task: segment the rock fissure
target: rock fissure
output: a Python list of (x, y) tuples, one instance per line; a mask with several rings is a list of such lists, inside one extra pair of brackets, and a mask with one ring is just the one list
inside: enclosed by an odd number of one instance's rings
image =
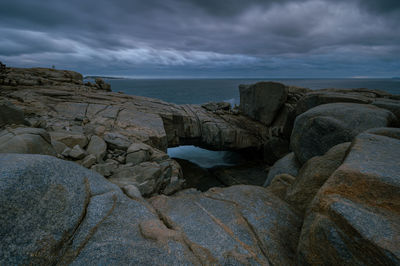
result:
[(257, 259), (257, 256), (255, 251), (249, 246), (238, 238), (231, 229), (220, 220), (211, 213), (204, 208), (200, 203), (196, 202), (193, 203), (195, 204), (203, 211), (219, 226), (231, 237), (246, 250), (250, 253), (252, 257)]

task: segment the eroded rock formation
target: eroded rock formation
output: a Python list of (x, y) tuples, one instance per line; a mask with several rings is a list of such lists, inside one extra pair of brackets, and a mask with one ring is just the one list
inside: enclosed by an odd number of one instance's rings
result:
[[(315, 92), (274, 83), (262, 83), (243, 87), (248, 95), (268, 96), (268, 89), (273, 87), (275, 101), (256, 101), (259, 114), (250, 106), (232, 109), (225, 103), (211, 103), (203, 105), (175, 105), (158, 100), (110, 92), (105, 82), (83, 83), (80, 73), (42, 69), (23, 69), (3, 68), (0, 80), (0, 233), (0, 264), (63, 264), (212, 265), (344, 265), (396, 265), (400, 263), (400, 163), (400, 131), (399, 127), (400, 97), (380, 91), (363, 89), (345, 90), (328, 89)], [(265, 177), (265, 186), (236, 185), (225, 188), (212, 188), (203, 193), (194, 189), (184, 190), (184, 178), (180, 165), (165, 153), (166, 148), (183, 144), (194, 144), (213, 149), (264, 151), (264, 160), (275, 163)], [(213, 171), (222, 186), (255, 181), (260, 185), (264, 182), (249, 169), (237, 169)], [(254, 103), (248, 97), (241, 102)]]

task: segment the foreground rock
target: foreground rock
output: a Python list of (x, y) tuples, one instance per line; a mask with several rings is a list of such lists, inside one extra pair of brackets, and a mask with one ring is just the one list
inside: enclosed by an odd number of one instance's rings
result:
[(345, 142), (351, 141), (358, 134), (370, 128), (389, 126), (396, 122), (396, 117), (390, 111), (370, 105), (346, 103), (334, 103), (330, 104), (326, 104), (315, 107), (297, 117), (295, 123), (291, 137), (291, 147), (300, 163), (304, 163), (314, 156), (322, 155), (335, 145)]
[(224, 264), (257, 264), (261, 265), (278, 264), (293, 264), (298, 236), (300, 231), (301, 221), (288, 207), (285, 203), (260, 187), (246, 186), (237, 186), (225, 189), (216, 189), (205, 194), (185, 190), (175, 197), (159, 196), (151, 199), (152, 206), (142, 200), (133, 186), (127, 187), (128, 197), (117, 187), (101, 176), (70, 162), (63, 161), (49, 156), (0, 154), (0, 186), (1, 242), (0, 265), (29, 264), (60, 264), (89, 265), (93, 264), (116, 265), (128, 264), (143, 265), (195, 265)]
[(200, 257), (205, 265), (215, 264), (220, 265), (293, 265), (298, 236), (301, 225), (301, 221), (298, 216), (289, 209), (287, 204), (264, 189), (260, 187), (242, 185), (225, 188), (215, 188), (203, 194), (197, 192), (185, 191), (173, 197), (159, 196), (151, 199), (151, 203), (170, 228), (184, 233), (196, 254)]
[(64, 264), (70, 263), (79, 265), (100, 264), (134, 264), (138, 265), (169, 264), (198, 264), (198, 260), (183, 241), (171, 239), (167, 242), (152, 240), (142, 233), (140, 225), (145, 225), (157, 220), (158, 232), (170, 232), (158, 218), (154, 210), (142, 202), (132, 200), (125, 196), (119, 188), (97, 174), (73, 163), (60, 160), (53, 157), (34, 155), (2, 155), (0, 158), (1, 173), (0, 178), (0, 199), (2, 203), (0, 207), (1, 221), (0, 233), (2, 237), (0, 259), (1, 265), (31, 264), (35, 265)]
[(359, 135), (353, 142), (349, 153), (344, 162), (328, 180), (318, 193), (307, 213), (304, 223), (298, 249), (297, 263), (316, 265), (326, 264), (343, 265), (400, 265), (400, 174), (400, 165), (397, 160), (400, 156), (400, 129), (380, 128)]

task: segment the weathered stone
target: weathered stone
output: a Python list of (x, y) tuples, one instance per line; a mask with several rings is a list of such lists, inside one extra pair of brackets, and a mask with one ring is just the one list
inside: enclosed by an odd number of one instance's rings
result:
[(240, 108), (242, 112), (250, 117), (267, 125), (270, 125), (273, 121), (282, 105), (286, 101), (288, 93), (288, 88), (284, 85), (279, 83), (271, 82), (260, 82), (255, 84), (246, 86), (247, 85), (243, 85), (239, 86), (240, 94)]
[(53, 139), (52, 141), (51, 139), (51, 143), (54, 149), (57, 153), (58, 154), (62, 154), (65, 149), (69, 147), (63, 143)]
[(120, 134), (116, 133), (106, 133), (104, 136), (104, 140), (108, 145), (111, 149), (116, 149), (127, 150), (130, 145), (131, 145), (131, 141), (126, 137)]
[(107, 163), (97, 164), (91, 167), (92, 170), (96, 172), (105, 177), (108, 177), (115, 173), (118, 167), (118, 165), (117, 163), (109, 162), (105, 162)]
[(202, 104), (201, 106), (207, 110), (210, 111), (215, 112), (219, 110), (226, 110), (224, 111), (230, 110), (231, 106), (230, 103), (226, 102), (209, 102), (211, 103)]
[(70, 157), (77, 160), (83, 159), (86, 155), (85, 149), (84, 151), (79, 145), (75, 145), (71, 150), (69, 153), (69, 157)]
[(107, 145), (103, 139), (95, 135), (94, 134), (91, 138), (87, 148), (87, 152), (95, 156), (97, 160), (97, 162), (102, 162), (106, 153), (107, 149)]
[(299, 101), (296, 106), (295, 110), (296, 116), (298, 116), (307, 111), (311, 109), (320, 105), (332, 103), (347, 103), (370, 104), (373, 100), (360, 94), (355, 93), (348, 89), (348, 93), (331, 91), (318, 91), (309, 93), (301, 99)]
[(99, 89), (107, 91), (111, 91), (111, 85), (107, 83), (101, 78), (97, 78), (96, 77), (95, 82)]
[(350, 150), (343, 164), (335, 171), (318, 192), (307, 212), (307, 216), (304, 222), (298, 249), (297, 264), (302, 265), (330, 264), (337, 265), (400, 265), (400, 240), (399, 236), (400, 228), (400, 165), (397, 160), (400, 156), (400, 129), (386, 128), (380, 128), (370, 130), (357, 136), (351, 145)]
[(300, 163), (304, 163), (312, 157), (322, 155), (328, 151), (332, 147), (341, 143), (351, 141), (358, 134), (370, 128), (378, 127), (389, 126), (395, 121), (395, 116), (389, 111), (370, 105), (346, 103), (334, 103), (332, 104), (326, 104), (318, 106), (308, 111), (297, 117), (295, 123), (291, 138), (291, 147)]
[(29, 125), (29, 123), (25, 120), (24, 113), (23, 111), (18, 108), (13, 104), (10, 102), (6, 100), (0, 100), (0, 128), (6, 126), (4, 125), (9, 125), (13, 124), (18, 125)]
[(152, 153), (152, 151), (151, 147), (143, 143), (132, 143), (134, 144), (130, 145), (127, 151), (126, 162), (135, 165), (149, 160)]
[(95, 165), (96, 161), (97, 161), (96, 156), (92, 155), (94, 154), (90, 154), (88, 155), (82, 160), (81, 165), (87, 168), (90, 168), (94, 163)]
[(297, 208), (300, 212), (304, 212), (319, 190), (326, 181), (331, 175), (342, 163), (345, 157), (347, 151), (351, 143), (347, 142), (345, 143), (339, 144), (331, 148), (327, 153), (322, 156), (317, 156), (312, 158), (305, 163), (300, 170), (295, 182), (288, 190), (285, 199), (288, 203)]
[(171, 197), (158, 196), (149, 200), (160, 215), (171, 227), (183, 233), (194, 253), (201, 258), (204, 265), (293, 265), (297, 242), (302, 221), (289, 209), (288, 205), (263, 188), (254, 186), (246, 186), (242, 185), (225, 188), (214, 188), (205, 193), (198, 193), (186, 190)]
[(77, 145), (78, 145), (82, 148), (83, 148), (87, 145), (88, 141), (85, 135), (81, 133), (77, 132), (67, 131), (53, 131), (55, 132), (50, 132), (51, 139), (54, 140), (61, 142), (68, 146), (68, 147), (72, 148)]
[(0, 132), (0, 153), (11, 153), (32, 154), (36, 154), (51, 155), (56, 156), (57, 154), (53, 148), (50, 143), (50, 138), (48, 133), (43, 129), (35, 128), (31, 128), (20, 127), (16, 128), (9, 128), (5, 129)]
[[(129, 199), (120, 189), (97, 174), (75, 164), (47, 156), (29, 155), (0, 155), (0, 203), (1, 224), (0, 265), (41, 265), (60, 264), (89, 265), (94, 263), (105, 265), (159, 265), (163, 264), (176, 265), (202, 264), (189, 248), (183, 238), (168, 237), (166, 233), (171, 231), (160, 221), (152, 208), (143, 202)], [(152, 226), (158, 223), (158, 227)], [(150, 237), (156, 235), (156, 239)], [(178, 231), (175, 235), (180, 235)]]
[(159, 164), (154, 162), (144, 162), (132, 167), (127, 167), (120, 169), (114, 174), (109, 178), (109, 180), (120, 187), (124, 187), (131, 184), (137, 186), (143, 196), (148, 196), (158, 191), (161, 186), (163, 181), (161, 177), (162, 172)]
[(288, 174), (294, 177), (297, 177), (298, 173), (299, 170), (301, 166), (296, 157), (294, 153), (293, 152), (288, 154), (276, 162), (269, 170), (267, 178), (265, 181), (263, 186), (266, 187), (270, 185), (275, 176), (282, 174)]
[(142, 199), (142, 196), (139, 189), (134, 185), (130, 184), (123, 187), (122, 189), (127, 196), (134, 199)]
[(399, 126), (400, 120), (400, 102), (399, 100), (385, 99), (377, 99), (373, 101), (372, 104), (380, 108), (389, 110), (390, 111), (395, 115), (396, 115), (398, 120), (397, 122)]

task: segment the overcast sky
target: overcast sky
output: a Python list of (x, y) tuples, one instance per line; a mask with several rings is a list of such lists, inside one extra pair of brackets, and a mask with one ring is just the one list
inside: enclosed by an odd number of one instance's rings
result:
[(0, 60), (10, 66), (30, 67), (37, 66), (75, 70), (85, 74), (146, 77), (361, 77), (385, 77), (400, 76), (400, 0), (196, 0), (0, 0)]

